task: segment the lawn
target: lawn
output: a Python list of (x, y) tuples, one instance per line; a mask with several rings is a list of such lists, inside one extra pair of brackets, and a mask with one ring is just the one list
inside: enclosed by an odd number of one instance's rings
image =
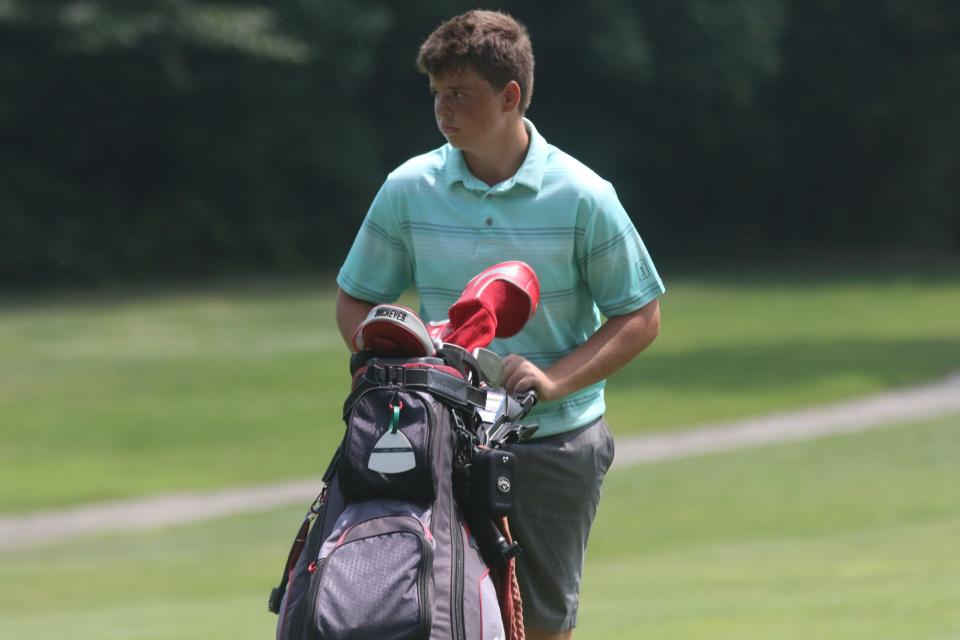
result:
[[(318, 474), (341, 432), (340, 407), (349, 385), (345, 352), (333, 322), (331, 279), (290, 282), (263, 282), (199, 287), (143, 293), (128, 290), (0, 300), (0, 512), (19, 512), (74, 503), (180, 490), (224, 487)], [(669, 290), (663, 301), (663, 334), (650, 350), (610, 381), (608, 418), (618, 435), (676, 428), (831, 401), (940, 377), (960, 367), (960, 273), (915, 270), (886, 273), (765, 273), (761, 279), (740, 274), (666, 277)]]
[[(943, 640), (960, 637), (960, 469), (960, 421), (952, 418), (829, 439), (615, 470), (608, 478), (586, 568), (578, 637), (582, 640), (630, 639)], [(239, 640), (271, 637), (275, 617), (265, 611), (266, 594), (276, 578), (301, 512), (285, 510), (136, 535), (106, 535), (42, 549), (0, 553), (0, 637), (45, 640), (49, 638), (151, 640)]]
[(941, 640), (960, 638), (960, 485), (960, 416), (868, 433), (633, 468), (608, 477), (585, 579), (582, 636), (591, 640), (633, 638), (716, 638)]

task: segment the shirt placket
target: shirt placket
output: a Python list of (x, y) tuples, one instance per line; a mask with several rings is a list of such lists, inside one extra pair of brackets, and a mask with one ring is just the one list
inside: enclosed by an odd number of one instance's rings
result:
[(492, 189), (479, 195), (478, 215), (476, 223), (479, 240), (477, 244), (477, 258), (483, 258), (488, 256), (494, 252), (496, 242), (495, 229), (496, 221), (495, 210), (492, 199), (494, 193)]

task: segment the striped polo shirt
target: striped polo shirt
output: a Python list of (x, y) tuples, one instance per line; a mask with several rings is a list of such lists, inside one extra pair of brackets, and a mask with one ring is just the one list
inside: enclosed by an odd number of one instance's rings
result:
[[(516, 353), (545, 369), (586, 341), (600, 326), (603, 318), (634, 312), (662, 294), (665, 289), (641, 239), (610, 184), (574, 158), (546, 142), (529, 120), (524, 121), (531, 138), (525, 161), (514, 176), (491, 187), (471, 174), (460, 151), (448, 145), (410, 159), (390, 174), (373, 201), (336, 281), (343, 291), (356, 298), (374, 303), (394, 302), (409, 286), (417, 287), (424, 321), (443, 320), (470, 278), (491, 265), (508, 260), (523, 260), (535, 270), (541, 287), (540, 307), (521, 332), (512, 338), (494, 340), (489, 347), (502, 355)], [(604, 414), (603, 381), (555, 401), (539, 404), (525, 421), (539, 424), (538, 438), (585, 426)]]

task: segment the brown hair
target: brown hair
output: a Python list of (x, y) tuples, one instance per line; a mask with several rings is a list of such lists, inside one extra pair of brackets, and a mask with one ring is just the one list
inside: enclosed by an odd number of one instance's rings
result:
[(502, 89), (511, 79), (519, 84), (521, 92), (519, 110), (522, 115), (530, 105), (533, 89), (534, 60), (531, 43), (526, 27), (505, 12), (480, 10), (473, 10), (442, 23), (421, 45), (417, 59), (418, 69), (422, 72), (436, 77), (459, 72), (469, 67), (475, 70), (498, 90)]

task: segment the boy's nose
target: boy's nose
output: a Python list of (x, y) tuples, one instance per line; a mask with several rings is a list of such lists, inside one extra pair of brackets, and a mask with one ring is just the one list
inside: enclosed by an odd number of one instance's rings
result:
[(435, 99), (435, 113), (438, 115), (450, 115), (452, 112), (449, 101), (438, 95)]

